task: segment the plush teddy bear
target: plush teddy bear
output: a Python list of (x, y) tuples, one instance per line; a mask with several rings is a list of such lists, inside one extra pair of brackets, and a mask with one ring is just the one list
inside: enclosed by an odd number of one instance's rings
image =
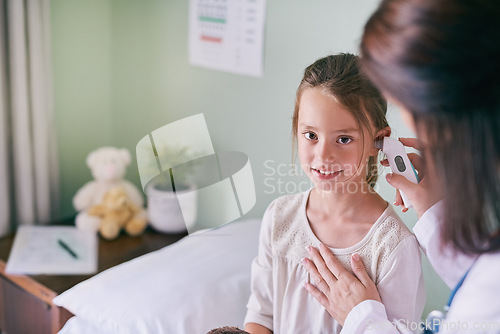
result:
[(99, 217), (100, 221), (99, 232), (106, 239), (111, 240), (116, 238), (123, 227), (129, 235), (136, 236), (142, 233), (146, 227), (147, 223), (145, 216), (138, 215), (142, 210), (131, 202), (124, 188), (120, 187), (116, 187), (107, 191), (103, 197), (102, 203), (91, 207), (88, 211), (88, 215)]
[(129, 199), (132, 204), (141, 209), (137, 214), (141, 218), (148, 218), (144, 209), (144, 201), (142, 196), (137, 187), (130, 182), (124, 179), (126, 168), (131, 163), (131, 156), (128, 150), (123, 148), (121, 149), (113, 147), (103, 147), (89, 153), (86, 160), (86, 164), (90, 169), (93, 176), (94, 180), (87, 183), (79, 189), (73, 199), (73, 203), (74, 207), (78, 212), (75, 222), (77, 227), (83, 230), (98, 231), (102, 220), (99, 217), (90, 215), (88, 213), (89, 208), (102, 202), (104, 194), (109, 190), (118, 187), (122, 187), (126, 192)]

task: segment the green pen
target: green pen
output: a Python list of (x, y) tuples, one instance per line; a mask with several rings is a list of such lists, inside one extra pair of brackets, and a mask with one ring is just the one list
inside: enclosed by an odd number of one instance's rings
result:
[(76, 259), (78, 259), (78, 256), (63, 240), (59, 239), (58, 240), (58, 244), (65, 250), (73, 257)]

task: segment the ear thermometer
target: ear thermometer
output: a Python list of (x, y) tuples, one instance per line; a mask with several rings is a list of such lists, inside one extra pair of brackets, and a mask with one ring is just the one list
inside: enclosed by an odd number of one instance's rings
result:
[[(398, 140), (389, 137), (385, 137), (381, 140), (375, 140), (375, 147), (381, 149), (383, 153), (385, 153), (389, 162), (389, 165), (393, 173), (398, 174), (403, 176), (410, 181), (416, 184), (419, 183), (419, 180), (416, 172), (408, 157), (403, 144)], [(408, 208), (412, 207), (411, 201), (408, 197), (404, 192), (400, 190), (400, 193), (405, 207)]]

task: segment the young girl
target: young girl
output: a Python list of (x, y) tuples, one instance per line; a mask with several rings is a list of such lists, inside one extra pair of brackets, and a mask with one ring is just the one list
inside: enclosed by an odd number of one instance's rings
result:
[(304, 247), (324, 243), (349, 271), (351, 254), (359, 254), (370, 276), (375, 282), (390, 319), (402, 329), (415, 329), (423, 310), (425, 294), (421, 269), (420, 252), (415, 238), (393, 210), (373, 189), (376, 179), (378, 150), (374, 148), (374, 140), (391, 134), (386, 119), (387, 104), (376, 89), (358, 70), (357, 56), (349, 54), (340, 54), (320, 59), (307, 68), (298, 90), (293, 118), (293, 132), (302, 168), (314, 185), (312, 189), (303, 193), (281, 197), (273, 201), (264, 214), (260, 236), (259, 253), (252, 265), (251, 293), (244, 329), (251, 333), (339, 333), (342, 328), (302, 286), (311, 279), (300, 261), (309, 255)]

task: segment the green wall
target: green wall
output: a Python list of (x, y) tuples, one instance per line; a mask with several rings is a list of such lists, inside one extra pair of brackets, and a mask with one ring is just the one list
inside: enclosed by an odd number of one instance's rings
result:
[(110, 26), (111, 2), (102, 0), (51, 1), (51, 28), (54, 87), (54, 101), (61, 176), (61, 216), (65, 217), (74, 214), (71, 201), (78, 188), (91, 179), (91, 175), (85, 163), (85, 158), (89, 151), (101, 146), (113, 144), (115, 125), (113, 124), (111, 78), (111, 31)]
[[(59, 144), (61, 179), (61, 216), (74, 215), (71, 200), (78, 188), (92, 178), (84, 162), (89, 151), (101, 146), (110, 145), (128, 148), (133, 154), (137, 141), (151, 131), (168, 123), (190, 115), (204, 113), (215, 149), (242, 151), (249, 156), (255, 180), (257, 203), (247, 216), (260, 217), (271, 200), (279, 195), (306, 189), (309, 184), (306, 179), (287, 175), (292, 160), (290, 127), (296, 88), (300, 80), (304, 68), (318, 58), (332, 53), (345, 52), (356, 52), (363, 25), (378, 2), (371, 0), (318, 0), (308, 1), (268, 0), (264, 55), (264, 76), (260, 78), (245, 77), (188, 65), (188, 0), (52, 0), (52, 42), (57, 130)], [(449, 291), (437, 277), (425, 259), (424, 266), (429, 301), (426, 310), (439, 307), (445, 302)], [(388, 118), (394, 132), (400, 136), (412, 135), (402, 123), (396, 110), (390, 109)], [(394, 197), (394, 190), (381, 180), (379, 191), (391, 204)], [(128, 170), (127, 178), (139, 186), (137, 169), (134, 163)], [(417, 218), (413, 212), (401, 215), (406, 224), (412, 228)], [(270, 176), (270, 169), (266, 166), (281, 167), (278, 173)]]

